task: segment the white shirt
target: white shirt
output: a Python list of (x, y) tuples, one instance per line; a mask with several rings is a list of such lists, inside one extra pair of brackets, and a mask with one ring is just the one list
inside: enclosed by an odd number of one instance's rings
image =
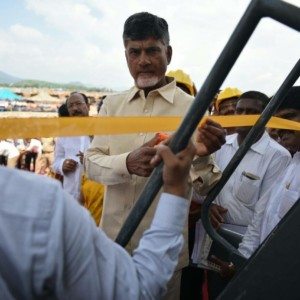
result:
[(13, 143), (8, 141), (2, 140), (0, 142), (0, 155), (3, 155), (8, 157), (8, 159), (18, 156), (20, 154), (18, 150)]
[(272, 187), (258, 202), (255, 208), (254, 216), (251, 223), (248, 227), (242, 242), (239, 247), (239, 251), (246, 257), (250, 257), (253, 253), (269, 234), (284, 216), (287, 212), (300, 197), (300, 151), (293, 155), (293, 158), (285, 173), (275, 181)]
[[(245, 226), (249, 225), (252, 219), (255, 205), (260, 197), (269, 189), (274, 182), (285, 170), (291, 160), (291, 156), (287, 150), (270, 138), (266, 131), (258, 142), (253, 144), (216, 199), (215, 203), (229, 210), (225, 215), (225, 222), (227, 223)], [(222, 172), (236, 152), (239, 146), (237, 140), (237, 134), (227, 136), (225, 144), (216, 153), (216, 161)], [(252, 179), (247, 178), (252, 177)]]
[[(78, 156), (76, 156), (80, 150), (83, 154), (89, 146), (90, 142), (90, 138), (87, 136), (80, 136), (78, 137), (67, 137), (57, 138), (55, 147), (54, 156), (54, 161), (52, 166), (54, 171), (64, 176), (63, 185), (64, 190), (74, 197), (76, 200), (80, 200), (81, 176), (83, 171), (83, 167)], [(67, 159), (72, 159), (78, 163), (75, 171), (64, 174), (62, 169), (63, 163)]]
[(144, 234), (132, 257), (121, 247), (108, 238), (95, 224), (87, 210), (75, 203), (68, 194), (64, 193), (58, 182), (30, 173), (0, 167), (0, 299), (70, 299), (74, 300), (85, 299), (123, 300), (148, 299), (160, 299), (162, 294), (166, 291), (166, 285), (174, 270), (183, 244), (182, 232), (186, 219), (188, 207), (188, 200), (168, 194), (162, 195), (151, 226)]
[(42, 144), (40, 140), (35, 139), (31, 139), (28, 145), (28, 143), (26, 144), (25, 142), (25, 150), (29, 151), (33, 151), (33, 150), (37, 152), (39, 154), (43, 153), (42, 152)]

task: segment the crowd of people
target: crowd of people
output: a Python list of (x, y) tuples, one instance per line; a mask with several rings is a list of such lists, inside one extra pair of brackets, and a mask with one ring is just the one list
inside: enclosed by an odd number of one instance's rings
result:
[[(187, 148), (175, 155), (168, 147), (172, 134), (162, 142), (158, 134), (139, 132), (134, 134), (93, 136), (59, 137), (54, 139), (6, 140), (0, 143), (1, 164), (11, 168), (0, 168), (1, 199), (0, 204), (0, 299), (202, 299), (214, 299), (220, 291), (214, 290), (214, 281), (193, 262), (191, 255), (198, 237), (195, 229), (201, 221), (201, 207), (203, 199), (221, 177), (222, 172), (250, 131), (251, 127), (225, 128), (208, 118), (205, 124), (198, 127)], [(300, 131), (267, 129), (258, 136), (242, 161), (211, 206), (210, 216), (213, 226), (217, 229), (226, 223), (245, 227), (245, 234), (238, 250), (248, 259), (297, 200), (300, 195)], [(131, 15), (124, 24), (123, 40), (128, 68), (135, 85), (127, 91), (107, 96), (99, 106), (99, 117), (126, 116), (184, 116), (196, 93), (196, 87), (188, 75), (182, 72), (166, 72), (172, 57), (168, 25), (164, 19), (149, 13), (144, 12)], [(163, 186), (130, 240), (125, 249), (113, 243), (153, 170), (163, 160)], [(270, 100), (263, 92), (251, 90), (242, 92), (239, 88), (229, 87), (218, 93), (208, 114), (225, 115), (246, 115), (261, 114)], [(73, 92), (58, 111), (60, 117), (83, 117), (89, 115), (89, 101), (83, 93)], [(292, 87), (276, 113), (279, 117), (300, 122), (300, 87)], [(216, 257), (211, 260), (219, 266), (219, 276), (226, 277), (227, 282), (234, 275), (235, 265), (221, 257)], [(38, 175), (12, 170), (15, 168), (34, 172)], [(48, 175), (59, 180), (50, 180), (40, 175)]]

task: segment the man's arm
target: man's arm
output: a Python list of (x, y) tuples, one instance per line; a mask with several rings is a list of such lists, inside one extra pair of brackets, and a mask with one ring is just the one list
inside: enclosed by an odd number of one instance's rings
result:
[(250, 224), (248, 225), (247, 230), (240, 245), (238, 250), (247, 258), (249, 258), (255, 251), (259, 246), (260, 245), (261, 229), (262, 224), (268, 202), (268, 201), (272, 201), (272, 185), (270, 189), (270, 186), (269, 189), (257, 203), (256, 203), (254, 212), (253, 217)]
[(260, 198), (264, 196), (264, 195), (274, 183), (275, 182), (282, 176), (283, 176), (291, 160), (291, 155), (286, 151), (277, 150), (274, 154), (267, 168), (266, 172), (264, 176), (259, 195)]
[(54, 160), (52, 166), (52, 167), (55, 172), (60, 174), (63, 175), (63, 171), (62, 169), (63, 163), (65, 159), (65, 153), (61, 138), (57, 138), (56, 141), (54, 151)]

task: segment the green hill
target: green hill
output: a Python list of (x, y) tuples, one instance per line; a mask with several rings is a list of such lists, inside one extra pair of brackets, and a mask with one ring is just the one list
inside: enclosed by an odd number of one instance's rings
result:
[(112, 90), (107, 88), (88, 87), (83, 84), (79, 82), (66, 83), (66, 84), (61, 83), (57, 83), (45, 81), (33, 80), (22, 80), (17, 82), (10, 85), (10, 86), (15, 87), (27, 88), (25, 87), (44, 88), (59, 89), (68, 90), (80, 90), (91, 91), (108, 92), (112, 92)]

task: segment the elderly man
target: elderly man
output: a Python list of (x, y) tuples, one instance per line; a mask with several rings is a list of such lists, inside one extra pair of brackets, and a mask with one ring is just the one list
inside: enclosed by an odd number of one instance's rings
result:
[[(56, 142), (54, 156), (53, 170), (57, 173), (61, 174), (64, 178), (63, 182), (63, 186), (64, 190), (74, 197), (77, 201), (81, 201), (80, 197), (81, 179), (83, 170), (83, 166), (82, 162), (83, 158), (83, 154), (88, 147), (90, 143), (90, 136), (80, 136), (78, 137), (66, 137), (58, 138)], [(73, 117), (88, 116), (89, 110), (89, 106), (87, 97), (84, 94), (75, 92), (71, 94), (69, 98), (66, 101), (66, 105), (70, 116)]]
[[(172, 54), (172, 49), (169, 43), (168, 23), (163, 19), (148, 13), (137, 13), (127, 19), (124, 26), (123, 39), (128, 68), (134, 80), (135, 86), (128, 91), (119, 94), (108, 96), (104, 101), (100, 111), (101, 117), (108, 116), (183, 116), (194, 99), (177, 87), (175, 81), (165, 76), (166, 69), (171, 60)], [(125, 220), (136, 201), (153, 169), (149, 162), (157, 152), (154, 146), (158, 141), (154, 134), (140, 132), (136, 134), (113, 136), (96, 136), (86, 154), (85, 164), (88, 176), (92, 179), (100, 182), (107, 186), (104, 201), (103, 213), (100, 225), (111, 239), (115, 239)], [(221, 175), (208, 154), (218, 149), (224, 141), (224, 130), (213, 122), (209, 122), (198, 137), (206, 142), (197, 144), (197, 158), (193, 163), (193, 173), (191, 179), (200, 192), (205, 193)], [(187, 243), (179, 261), (175, 275), (169, 285), (167, 298), (172, 299), (179, 299), (181, 269), (188, 264)], [(133, 236), (126, 249), (131, 253), (138, 244), (143, 232), (151, 223), (157, 203), (156, 199)]]

